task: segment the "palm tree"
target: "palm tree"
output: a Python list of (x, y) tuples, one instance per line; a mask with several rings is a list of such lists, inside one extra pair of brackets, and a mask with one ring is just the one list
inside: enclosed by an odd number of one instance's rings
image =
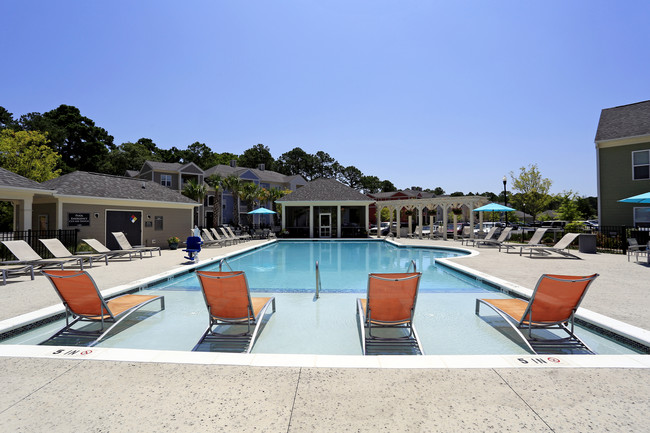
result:
[(234, 175), (230, 175), (223, 180), (222, 184), (224, 188), (230, 191), (233, 198), (233, 225), (239, 226), (239, 198), (241, 194), (242, 190), (242, 183), (240, 178)]
[[(259, 196), (259, 186), (252, 182), (247, 182), (242, 185), (242, 189), (241, 196), (247, 203), (247, 212), (252, 212), (255, 202)], [(253, 215), (248, 215), (248, 225), (252, 226)]]
[[(182, 194), (198, 202), (203, 206), (203, 201), (206, 195), (207, 189), (204, 183), (199, 183), (194, 179), (189, 179), (186, 183), (183, 189)], [(198, 208), (197, 209), (197, 213), (194, 221), (195, 225), (198, 225)]]
[(222, 201), (222, 186), (223, 178), (218, 174), (213, 174), (205, 180), (207, 184), (211, 187), (215, 189), (215, 197), (213, 201), (213, 227), (217, 227), (219, 224), (221, 219)]
[(276, 212), (274, 216), (274, 225), (279, 226), (279, 221), (278, 221), (280, 214), (276, 200), (280, 199), (285, 195), (291, 192), (291, 190), (283, 190), (279, 188), (275, 187), (269, 190), (269, 199), (272, 204), (272, 210)]

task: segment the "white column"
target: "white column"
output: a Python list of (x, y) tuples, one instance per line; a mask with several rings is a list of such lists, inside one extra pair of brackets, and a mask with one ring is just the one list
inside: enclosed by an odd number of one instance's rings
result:
[(380, 238), (381, 236), (381, 210), (379, 205), (377, 201), (376, 206), (376, 216), (377, 236), (375, 237)]
[(408, 215), (408, 234), (412, 236), (413, 233), (412, 228), (412, 215)]
[(422, 239), (422, 235), (423, 219), (423, 208), (424, 207), (420, 206), (418, 208), (418, 214), (419, 212), (418, 218), (419, 234), (419, 238)]
[(472, 209), (475, 207), (473, 202), (468, 205), (470, 216), (469, 214), (470, 226), (470, 239), (474, 239), (475, 238), (474, 231), (474, 213)]
[(393, 217), (393, 213), (394, 209), (391, 207), (389, 207), (389, 235), (392, 229)]
[(446, 240), (448, 239), (447, 228), (447, 224), (448, 224), (447, 220), (448, 218), (447, 205), (444, 205), (443, 208), (443, 219), (442, 217), (443, 223), (443, 239)]
[(313, 210), (313, 205), (310, 205), (309, 208), (309, 218), (308, 222), (309, 228), (309, 237), (312, 238), (314, 237), (314, 229), (313, 218), (313, 214), (314, 208)]
[(339, 205), (337, 205), (337, 238), (340, 238), (341, 236), (342, 219), (341, 210), (341, 206)]
[(62, 230), (63, 228), (63, 205), (61, 201), (57, 199), (56, 206), (56, 229), (58, 230)]
[(32, 207), (33, 203), (33, 197), (28, 197), (23, 200), (23, 220), (22, 224), (23, 226), (23, 230), (28, 230), (32, 229), (32, 215), (33, 211)]
[(281, 218), (281, 229), (282, 231), (286, 230), (286, 207), (283, 205), (279, 205), (282, 207)]

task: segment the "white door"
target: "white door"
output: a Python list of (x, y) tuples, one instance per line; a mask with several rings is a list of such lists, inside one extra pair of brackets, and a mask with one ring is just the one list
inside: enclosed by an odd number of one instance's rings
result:
[(320, 222), (319, 229), (320, 237), (323, 238), (330, 238), (331, 236), (331, 214), (329, 213), (322, 213), (324, 214), (320, 214)]

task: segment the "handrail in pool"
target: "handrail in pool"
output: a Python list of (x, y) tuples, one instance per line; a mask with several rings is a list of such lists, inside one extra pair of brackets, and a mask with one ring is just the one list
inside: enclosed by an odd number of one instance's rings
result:
[(228, 268), (231, 272), (233, 271), (231, 267), (227, 261), (226, 258), (224, 258), (219, 261), (219, 272), (222, 272), (222, 267), (224, 263), (225, 263)]
[(315, 262), (316, 284), (316, 289), (315, 298), (319, 299), (319, 294), (321, 283), (319, 268), (319, 262), (317, 261)]
[(417, 266), (415, 260), (411, 260), (411, 261), (408, 268), (407, 269), (407, 273), (410, 273), (411, 271), (411, 267), (413, 268), (413, 272), (417, 272)]

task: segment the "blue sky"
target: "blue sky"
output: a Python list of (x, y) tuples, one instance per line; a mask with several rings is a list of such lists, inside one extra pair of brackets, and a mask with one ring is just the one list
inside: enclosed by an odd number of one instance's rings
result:
[(62, 104), (74, 105), (115, 137), (115, 144), (147, 137), (163, 148), (184, 147), (198, 140), (218, 152), (240, 153), (260, 142), (269, 147), (275, 158), (297, 146), (311, 153), (323, 149), (344, 165), (354, 165), (365, 174), (391, 180), (399, 188), (418, 186), (465, 192), (501, 191), (503, 175), (537, 162), (543, 176), (553, 179), (552, 193), (570, 189), (583, 195), (596, 195), (596, 161), (594, 138), (601, 109), (650, 99), (650, 27), (650, 1), (330, 1), (65, 1), (2, 1), (2, 14), (3, 66), (0, 70), (0, 103), (17, 117), (28, 112), (46, 112)]

